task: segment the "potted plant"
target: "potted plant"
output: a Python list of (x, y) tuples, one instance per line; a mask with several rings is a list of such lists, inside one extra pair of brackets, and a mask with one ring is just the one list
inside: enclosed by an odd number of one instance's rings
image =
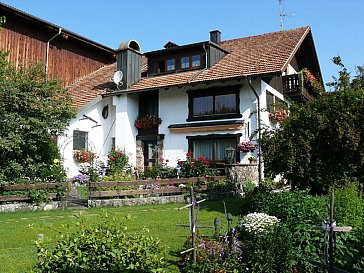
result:
[(250, 164), (254, 164), (258, 161), (257, 160), (255, 156), (250, 156), (248, 159), (250, 163)]

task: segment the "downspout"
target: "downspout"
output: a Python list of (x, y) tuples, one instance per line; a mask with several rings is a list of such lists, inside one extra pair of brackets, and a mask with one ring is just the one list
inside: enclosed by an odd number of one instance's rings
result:
[(260, 115), (261, 117), (260, 108), (260, 99), (258, 95), (251, 82), (251, 78), (246, 78), (246, 81), (250, 87), (254, 94), (257, 100), (257, 105), (258, 107), (257, 111), (258, 135), (258, 178), (259, 184), (261, 184), (263, 175), (262, 164), (262, 159), (261, 154), (262, 156), (261, 145), (261, 120)]
[(48, 79), (48, 74), (49, 58), (49, 52), (50, 42), (54, 39), (61, 34), (62, 30), (62, 28), (59, 28), (59, 29), (58, 33), (48, 40), (46, 48), (46, 76)]

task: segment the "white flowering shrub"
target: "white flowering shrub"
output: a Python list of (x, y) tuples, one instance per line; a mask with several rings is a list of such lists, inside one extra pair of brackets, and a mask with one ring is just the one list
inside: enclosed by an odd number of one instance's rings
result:
[(259, 234), (268, 232), (270, 228), (271, 227), (279, 223), (280, 221), (277, 217), (268, 215), (269, 214), (253, 212), (243, 217), (238, 226), (239, 228), (251, 233), (258, 235)]

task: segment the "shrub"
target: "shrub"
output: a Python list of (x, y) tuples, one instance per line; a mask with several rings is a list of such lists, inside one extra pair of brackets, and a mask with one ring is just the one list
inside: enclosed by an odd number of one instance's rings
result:
[(363, 227), (364, 207), (364, 200), (362, 194), (358, 189), (357, 184), (353, 183), (350, 183), (345, 186), (341, 187), (335, 187), (331, 190), (335, 193), (334, 194), (335, 205), (334, 218), (339, 225), (344, 226), (351, 226), (356, 229), (359, 229)]
[(209, 161), (204, 158), (204, 156), (200, 156), (196, 159), (191, 157), (191, 153), (188, 152), (186, 155), (186, 161), (179, 161), (178, 164), (178, 168), (180, 168), (181, 174), (181, 176), (186, 178), (191, 177), (201, 177), (210, 174), (210, 172), (208, 169)]
[(275, 223), (265, 229), (266, 232), (250, 232), (246, 230), (240, 233), (242, 241), (243, 247), (242, 246), (243, 253), (242, 257), (243, 259), (241, 263), (244, 269), (245, 270), (241, 272), (267, 273), (268, 272), (278, 272), (283, 273), (292, 272), (291, 268), (293, 259), (292, 235), (287, 227), (284, 225)]
[(125, 153), (126, 152), (118, 149), (113, 149), (109, 152), (108, 157), (108, 173), (111, 174), (118, 172), (123, 172), (125, 168), (129, 163), (129, 155)]
[[(247, 196), (247, 209), (251, 212), (256, 211), (263, 212), (280, 218), (282, 222), (289, 230), (292, 236), (291, 240), (293, 248), (292, 264), (295, 265), (301, 264), (302, 272), (311, 272), (313, 267), (306, 262), (307, 258), (322, 262), (323, 254), (323, 237), (321, 231), (313, 230), (311, 226), (320, 226), (323, 219), (329, 219), (329, 200), (328, 196), (312, 196), (303, 191), (271, 193), (265, 188), (259, 187)], [(358, 269), (364, 265), (364, 236), (361, 228), (357, 228), (353, 231), (348, 233), (337, 232), (336, 235), (335, 266), (350, 272), (359, 272)], [(362, 206), (362, 202), (355, 186), (352, 185), (347, 188), (334, 189), (336, 195), (335, 200), (335, 212), (334, 217), (340, 225), (346, 224), (360, 226), (360, 222), (362, 215), (358, 207)], [(257, 244), (260, 244), (257, 238)]]
[(119, 224), (114, 221), (107, 221), (107, 216), (103, 216), (99, 224), (90, 226), (80, 225), (80, 230), (69, 235), (64, 235), (60, 238), (55, 246), (47, 246), (45, 242), (41, 241), (36, 242), (38, 250), (37, 258), (38, 258), (35, 268), (35, 272), (43, 273), (50, 272), (70, 272), (87, 273), (120, 272), (165, 272), (164, 250), (159, 241), (145, 234), (147, 230), (133, 234), (125, 233), (126, 227)]

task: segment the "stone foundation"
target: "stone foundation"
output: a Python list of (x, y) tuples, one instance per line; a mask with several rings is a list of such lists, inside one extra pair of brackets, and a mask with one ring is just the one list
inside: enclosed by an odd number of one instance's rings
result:
[(185, 202), (185, 195), (178, 195), (177, 196), (173, 196), (151, 197), (141, 198), (119, 199), (115, 199), (93, 200), (88, 200), (88, 206), (91, 207), (108, 207), (127, 206), (144, 205), (157, 204), (178, 203)]
[(53, 202), (46, 204), (36, 205), (27, 203), (7, 204), (0, 205), (0, 212), (6, 212), (25, 211), (32, 211), (41, 210), (43, 211), (52, 210), (65, 208), (65, 204), (66, 203), (57, 201), (58, 202)]

